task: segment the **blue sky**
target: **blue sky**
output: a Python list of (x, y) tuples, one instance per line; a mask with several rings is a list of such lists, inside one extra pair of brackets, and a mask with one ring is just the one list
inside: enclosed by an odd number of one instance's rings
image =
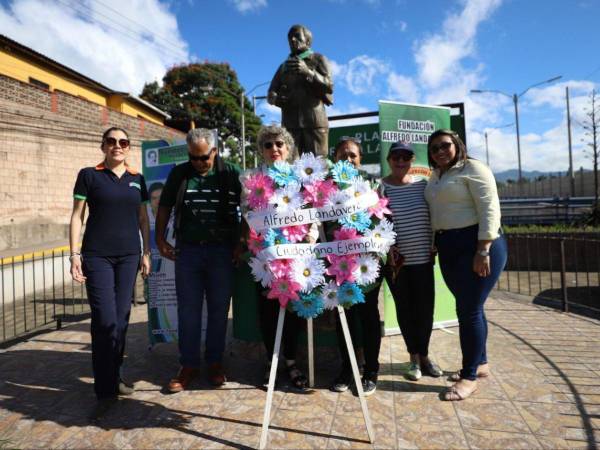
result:
[[(230, 62), (246, 89), (270, 80), (277, 66), (288, 54), (286, 35), (290, 25), (300, 22), (311, 29), (314, 36), (313, 48), (330, 59), (334, 71), (335, 103), (329, 114), (376, 110), (378, 99), (423, 103), (465, 102), (470, 152), (483, 159), (483, 131), (490, 135), (491, 165), (495, 171), (516, 167), (515, 127), (494, 128), (515, 122), (511, 99), (502, 96), (469, 94), (469, 89), (494, 89), (518, 94), (532, 84), (560, 75), (561, 81), (531, 90), (519, 100), (524, 169), (565, 170), (567, 166), (566, 147), (565, 85), (571, 88), (574, 125), (575, 167), (592, 165), (583, 152), (583, 131), (581, 127), (588, 93), (600, 83), (600, 61), (592, 45), (600, 41), (600, 28), (596, 23), (600, 13), (599, 0), (319, 0), (296, 1), (273, 0), (131, 0), (123, 3), (116, 0), (0, 0), (0, 27), (3, 33), (116, 89), (139, 92), (145, 81), (159, 80), (166, 69), (174, 64), (205, 59)], [(262, 102), (259, 111), (267, 121), (278, 120), (278, 111)], [(267, 87), (261, 87), (254, 94), (264, 95)]]

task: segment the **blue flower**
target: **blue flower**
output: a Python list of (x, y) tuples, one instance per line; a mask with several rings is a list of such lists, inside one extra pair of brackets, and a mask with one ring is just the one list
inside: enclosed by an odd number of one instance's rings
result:
[(348, 228), (354, 228), (359, 232), (363, 232), (369, 228), (372, 222), (368, 214), (364, 211), (360, 211), (343, 217), (338, 221), (343, 227)]
[(292, 166), (286, 162), (282, 161), (276, 161), (268, 170), (268, 175), (274, 180), (277, 185), (282, 186), (286, 186), (293, 182), (299, 183), (299, 181), (295, 175)]
[(355, 283), (348, 282), (344, 282), (338, 289), (338, 301), (341, 306), (348, 308), (355, 304), (365, 302), (364, 295), (359, 286)]
[(276, 245), (285, 244), (289, 243), (289, 242), (278, 228), (277, 230), (271, 229), (264, 235), (264, 247), (268, 247)]
[(358, 171), (352, 164), (345, 160), (338, 162), (334, 164), (331, 170), (333, 178), (335, 182), (342, 185), (351, 183), (351, 181), (357, 177), (359, 173)]
[(292, 310), (296, 312), (298, 316), (306, 319), (311, 318), (315, 318), (322, 313), (324, 308), (324, 304), (319, 293), (313, 291), (312, 293), (306, 294), (300, 294), (299, 300), (293, 301), (291, 303)]

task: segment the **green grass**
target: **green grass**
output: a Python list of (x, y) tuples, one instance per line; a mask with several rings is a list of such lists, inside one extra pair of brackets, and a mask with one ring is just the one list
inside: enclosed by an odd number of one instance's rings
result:
[(578, 227), (567, 225), (551, 225), (547, 226), (537, 225), (519, 225), (517, 226), (504, 226), (503, 230), (507, 233), (513, 234), (518, 233), (524, 234), (529, 233), (573, 233), (582, 232), (580, 233), (600, 232), (600, 226), (592, 226)]

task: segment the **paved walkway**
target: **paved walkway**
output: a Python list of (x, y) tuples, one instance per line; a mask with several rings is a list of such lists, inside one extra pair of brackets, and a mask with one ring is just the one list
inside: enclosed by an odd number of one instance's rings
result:
[[(268, 448), (595, 448), (600, 439), (600, 322), (531, 305), (530, 298), (495, 292), (487, 307), (490, 324), (489, 352), (494, 375), (481, 382), (479, 392), (462, 403), (441, 402), (438, 397), (448, 381), (424, 377), (418, 384), (402, 378), (408, 359), (401, 336), (384, 338), (381, 353), (382, 368), (377, 393), (368, 400), (376, 435), (375, 445), (368, 444), (358, 401), (350, 392), (335, 394), (326, 389), (338, 366), (330, 351), (320, 352), (317, 361), (317, 388), (310, 394), (302, 395), (291, 391), (285, 384), (276, 392)], [(230, 342), (227, 360), (231, 381), (223, 389), (213, 390), (200, 379), (191, 391), (166, 396), (161, 387), (177, 371), (176, 350), (172, 345), (160, 345), (148, 352), (144, 305), (134, 309), (128, 342), (127, 377), (136, 382), (137, 393), (120, 401), (99, 423), (91, 425), (86, 421), (93, 404), (88, 322), (77, 323), (58, 331), (41, 334), (0, 353), (0, 448), (238, 448), (257, 447), (266, 393), (254, 385), (262, 376), (262, 351), (258, 345)], [(458, 336), (455, 329), (435, 331), (432, 338), (432, 356), (447, 371), (458, 369), (459, 356)]]

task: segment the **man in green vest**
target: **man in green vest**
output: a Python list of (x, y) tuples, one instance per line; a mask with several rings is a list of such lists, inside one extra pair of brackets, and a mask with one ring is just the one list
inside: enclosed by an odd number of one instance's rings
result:
[[(224, 350), (229, 306), (232, 293), (234, 263), (240, 253), (240, 229), (239, 210), (241, 187), (239, 180), (239, 169), (233, 165), (225, 162), (219, 157), (215, 136), (211, 130), (193, 129), (187, 135), (189, 161), (174, 167), (167, 179), (161, 195), (156, 222), (156, 242), (161, 255), (175, 261), (175, 274), (178, 310), (178, 341), (181, 367), (176, 377), (168, 383), (169, 392), (179, 392), (185, 389), (197, 374), (202, 362), (200, 347), (203, 301), (206, 297), (207, 311), (207, 327), (204, 358), (208, 367), (208, 379), (215, 387), (224, 384), (226, 380), (222, 359)], [(168, 243), (165, 235), (166, 227), (173, 209), (176, 240), (175, 248)]]

